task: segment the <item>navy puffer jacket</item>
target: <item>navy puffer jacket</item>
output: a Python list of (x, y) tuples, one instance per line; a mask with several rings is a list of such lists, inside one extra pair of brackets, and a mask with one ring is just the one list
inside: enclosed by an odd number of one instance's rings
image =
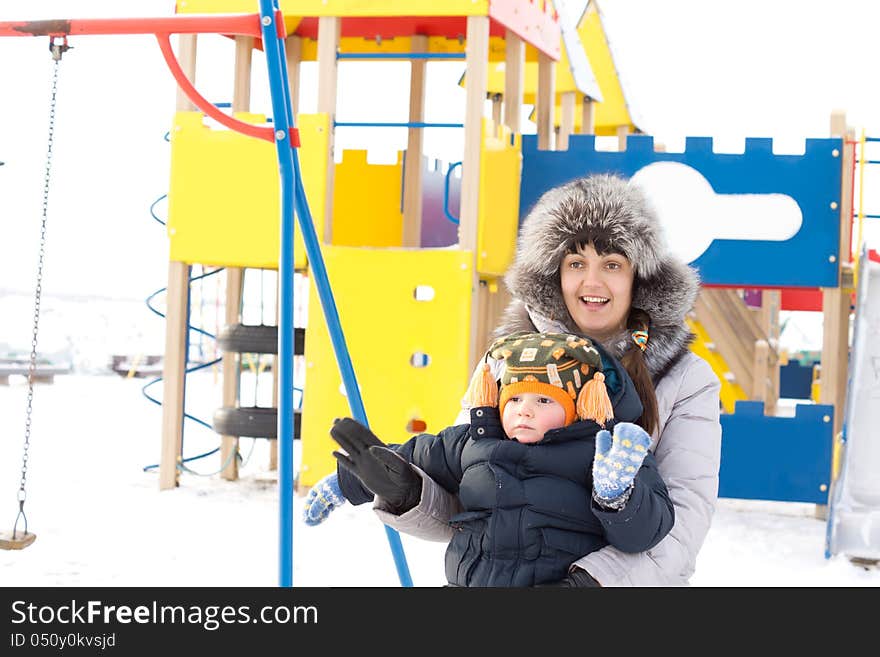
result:
[[(634, 488), (625, 507), (618, 512), (602, 510), (592, 499), (592, 464), (598, 425), (591, 420), (579, 421), (563, 428), (548, 431), (541, 442), (523, 445), (504, 436), (496, 408), (471, 408), (471, 423), (446, 428), (437, 435), (422, 434), (392, 448), (461, 500), (464, 512), (449, 519), (455, 531), (446, 551), (446, 575), (450, 584), (460, 586), (529, 586), (561, 580), (574, 560), (610, 544), (625, 552), (640, 552), (656, 545), (670, 530), (674, 521), (673, 506), (652, 454), (648, 454), (636, 476)], [(635, 421), (643, 410), (626, 371), (614, 361), (615, 372), (607, 377), (617, 421)], [(340, 482), (347, 498), (353, 503), (364, 503), (373, 497), (352, 474), (340, 467)]]

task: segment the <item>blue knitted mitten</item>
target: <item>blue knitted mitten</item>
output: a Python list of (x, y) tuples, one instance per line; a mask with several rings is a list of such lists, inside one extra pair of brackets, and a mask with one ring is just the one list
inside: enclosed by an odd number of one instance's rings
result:
[(615, 424), (613, 436), (606, 430), (600, 430), (596, 437), (595, 457), (593, 464), (593, 486), (596, 497), (602, 502), (614, 500), (629, 492), (635, 476), (645, 457), (652, 438), (640, 426), (627, 422)]
[(310, 489), (306, 497), (303, 518), (306, 525), (315, 526), (324, 521), (334, 509), (345, 504), (346, 500), (340, 488), (337, 473), (332, 473), (319, 481)]

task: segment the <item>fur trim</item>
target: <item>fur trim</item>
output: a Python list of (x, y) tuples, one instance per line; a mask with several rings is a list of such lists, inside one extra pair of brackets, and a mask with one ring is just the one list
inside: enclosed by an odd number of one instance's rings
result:
[[(699, 287), (699, 278), (695, 270), (672, 256), (666, 248), (659, 221), (642, 192), (628, 181), (616, 176), (602, 174), (572, 181), (545, 193), (537, 202), (522, 223), (515, 258), (505, 277), (505, 282), (514, 299), (508, 307), (493, 335), (497, 337), (518, 330), (557, 330), (579, 333), (565, 306), (559, 283), (559, 269), (563, 258), (573, 244), (582, 241), (598, 240), (609, 249), (623, 253), (633, 266), (634, 274), (633, 306), (646, 311), (650, 318), (649, 339), (645, 357), (651, 375), (658, 380), (686, 351), (694, 338), (683, 321), (695, 302)], [(628, 330), (603, 345), (618, 358), (634, 345)]]

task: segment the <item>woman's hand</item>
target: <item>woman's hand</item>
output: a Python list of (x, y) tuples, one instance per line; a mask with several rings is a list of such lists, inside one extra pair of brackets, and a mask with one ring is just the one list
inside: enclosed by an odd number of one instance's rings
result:
[(330, 432), (331, 436), (348, 454), (333, 451), (334, 458), (358, 477), (368, 489), (381, 498), (399, 515), (417, 506), (421, 496), (422, 482), (420, 477), (409, 463), (388, 447), (366, 427), (351, 418), (343, 418), (333, 424)]

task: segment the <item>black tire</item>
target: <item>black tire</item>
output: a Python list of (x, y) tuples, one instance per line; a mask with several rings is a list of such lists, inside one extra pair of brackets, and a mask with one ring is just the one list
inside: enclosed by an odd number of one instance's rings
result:
[[(217, 337), (218, 346), (224, 352), (267, 354), (278, 354), (278, 326), (260, 325), (250, 325), (236, 324), (223, 327)], [(294, 342), (294, 355), (304, 355), (305, 328), (299, 327), (295, 329)]]
[[(244, 407), (236, 408), (224, 407), (215, 411), (212, 424), (214, 431), (220, 435), (257, 438), (277, 439), (278, 409), (273, 407)], [(294, 439), (300, 439), (301, 414), (299, 409), (294, 410)]]
[(226, 352), (268, 354), (277, 354), (278, 331), (277, 326), (261, 325), (250, 325), (236, 324), (223, 326), (217, 337), (218, 348)]

